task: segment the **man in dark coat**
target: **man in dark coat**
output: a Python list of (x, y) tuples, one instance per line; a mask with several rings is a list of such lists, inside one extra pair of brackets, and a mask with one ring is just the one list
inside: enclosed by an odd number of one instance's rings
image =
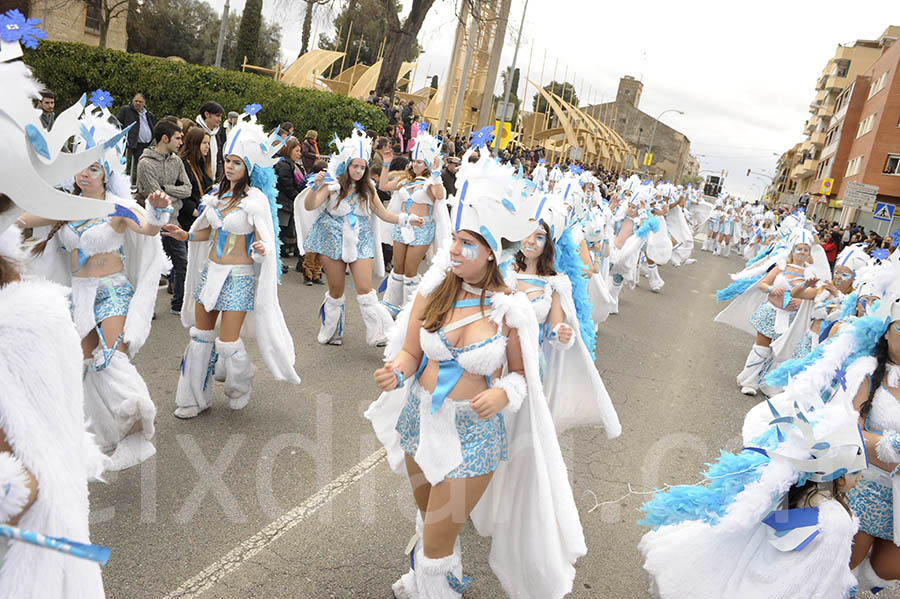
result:
[(134, 95), (132, 102), (120, 108), (116, 116), (123, 128), (135, 123), (128, 133), (126, 143), (127, 147), (130, 151), (131, 158), (129, 164), (129, 172), (134, 172), (137, 163), (145, 149), (149, 147), (153, 140), (153, 133), (156, 126), (156, 120), (152, 112), (147, 109), (144, 95), (140, 91)]

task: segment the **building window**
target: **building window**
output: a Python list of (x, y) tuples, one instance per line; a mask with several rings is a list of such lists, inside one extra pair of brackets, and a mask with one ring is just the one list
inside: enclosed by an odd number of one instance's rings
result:
[(885, 71), (880, 77), (873, 82), (870, 88), (869, 93), (867, 99), (871, 98), (885, 87), (886, 81), (888, 75), (888, 71)]
[(860, 122), (858, 129), (857, 138), (861, 137), (872, 130), (874, 125), (874, 121), (877, 113), (873, 113), (867, 117)]
[(845, 77), (848, 75), (851, 61), (846, 59), (842, 59), (837, 61), (833, 72), (835, 77)]
[(85, 22), (85, 29), (90, 31), (99, 33), (101, 20), (101, 0), (89, 0), (84, 4), (86, 5)]
[(893, 175), (900, 175), (900, 154), (888, 154), (887, 160), (882, 174)]
[(849, 163), (845, 175), (846, 177), (850, 177), (858, 174), (860, 170), (862, 159), (863, 161), (864, 156), (862, 155), (852, 159)]

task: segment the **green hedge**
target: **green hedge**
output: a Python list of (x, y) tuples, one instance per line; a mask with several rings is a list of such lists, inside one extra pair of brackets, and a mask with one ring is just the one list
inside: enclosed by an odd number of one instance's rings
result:
[[(114, 99), (113, 114), (140, 90), (146, 97), (148, 107), (158, 119), (167, 114), (195, 118), (202, 104), (209, 100), (217, 101), (227, 110), (241, 112), (243, 107), (252, 103), (262, 104), (263, 110), (257, 115), (264, 127), (271, 128), (286, 120), (295, 124), (295, 133), (302, 135), (309, 129), (318, 130), (320, 140), (330, 140), (333, 132), (343, 136), (348, 134), (355, 120), (380, 133), (387, 127), (387, 120), (380, 110), (366, 103), (330, 92), (292, 87), (261, 75), (194, 65), (76, 43), (43, 41), (36, 50), (25, 50), (25, 60), (39, 80), (57, 96), (57, 113), (75, 102), (81, 95), (100, 88), (111, 93)], [(321, 152), (327, 152), (326, 147), (320, 146)]]

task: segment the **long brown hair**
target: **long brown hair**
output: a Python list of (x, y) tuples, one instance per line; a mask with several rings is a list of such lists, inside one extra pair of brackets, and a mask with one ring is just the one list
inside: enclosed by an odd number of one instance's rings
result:
[[(434, 292), (429, 295), (423, 318), (422, 328), (430, 332), (435, 332), (444, 325), (452, 310), (462, 285), (462, 279), (449, 270), (444, 279)], [(487, 289), (489, 289), (506, 293), (512, 292), (506, 285), (495, 260), (488, 260), (486, 268), (486, 272), (477, 285), (482, 289), (481, 301), (482, 305), (482, 312)], [(472, 231), (466, 231), (477, 239), (480, 244), (490, 252), (490, 249), (482, 236)]]
[(831, 497), (844, 507), (848, 514), (852, 515), (852, 511), (846, 502), (846, 496), (844, 492), (839, 490), (839, 483), (840, 478), (831, 481), (830, 488), (820, 488), (820, 484), (824, 486), (827, 483), (817, 483), (812, 480), (807, 480), (806, 483), (800, 486), (792, 486), (788, 493), (788, 505), (791, 509), (799, 507), (810, 507), (807, 505), (812, 497), (817, 494), (821, 494), (826, 497), (828, 496), (822, 492), (826, 490), (830, 491)]
[(294, 136), (290, 136), (285, 142), (282, 148), (279, 153), (281, 156), (290, 160), (290, 155), (294, 148), (301, 145), (298, 139)]
[(243, 176), (240, 180), (233, 184), (224, 175), (224, 168), (222, 178), (219, 187), (218, 197), (222, 199), (225, 194), (231, 190), (232, 196), (228, 198), (227, 207), (235, 207), (247, 194), (250, 187), (250, 174), (246, 164), (242, 160), (243, 167)]
[[(553, 276), (557, 274), (553, 266), (554, 262), (555, 247), (548, 225), (542, 221), (540, 224), (546, 234), (547, 241), (543, 251), (537, 262), (537, 274), (540, 276)], [(525, 272), (527, 267), (525, 257), (521, 250), (515, 254), (515, 264), (517, 272)]]
[[(68, 221), (56, 221), (50, 230), (46, 238), (40, 242), (37, 243), (32, 249), (31, 254), (37, 256), (42, 255), (45, 250), (49, 242)], [(78, 185), (75, 182), (73, 185), (74, 189), (71, 193), (74, 195), (81, 195), (82, 191)], [(104, 173), (104, 185), (105, 183), (106, 176)]]
[[(9, 283), (20, 280), (20, 276), (18, 270), (13, 262), (0, 255), (0, 288)], [(12, 200), (4, 194), (0, 193), (0, 214), (12, 209), (13, 205)]]
[[(187, 160), (192, 170), (197, 169), (201, 169), (207, 176), (212, 177), (210, 152), (204, 157), (201, 153), (200, 147), (204, 138), (210, 136), (202, 127), (193, 127), (185, 136), (183, 145), (179, 155), (183, 158)], [(195, 177), (201, 185), (200, 177), (195, 173)]]
[(351, 178), (349, 172), (350, 163), (348, 162), (344, 173), (339, 176), (338, 181), (340, 185), (340, 191), (338, 197), (338, 206), (342, 199), (348, 197), (352, 191), (359, 195), (362, 199), (361, 203), (365, 204), (367, 209), (371, 210), (371, 203), (376, 196), (373, 184), (370, 179), (369, 166), (367, 162), (362, 177), (355, 183)]

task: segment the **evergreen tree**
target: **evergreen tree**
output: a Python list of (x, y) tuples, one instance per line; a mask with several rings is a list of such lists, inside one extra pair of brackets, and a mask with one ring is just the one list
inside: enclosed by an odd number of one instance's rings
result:
[(259, 56), (260, 32), (262, 21), (262, 0), (247, 0), (241, 17), (238, 33), (237, 46), (238, 65), (242, 63), (245, 56), (249, 64), (257, 65)]

